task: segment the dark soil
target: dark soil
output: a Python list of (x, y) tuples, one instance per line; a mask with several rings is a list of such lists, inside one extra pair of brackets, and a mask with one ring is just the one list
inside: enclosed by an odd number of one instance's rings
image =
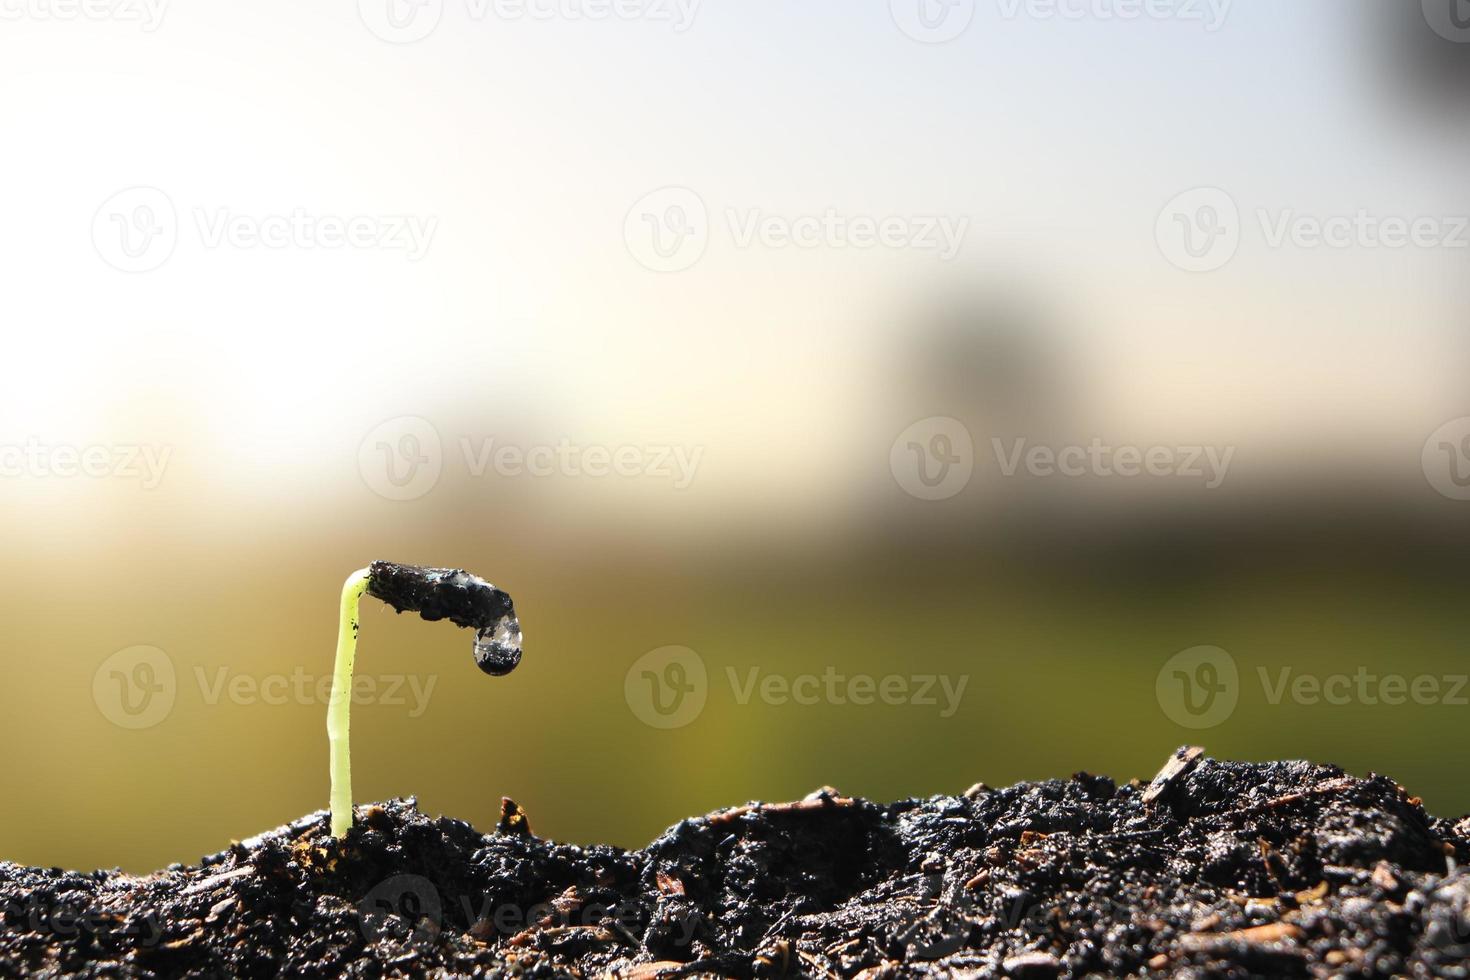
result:
[(1470, 857), (1470, 822), (1435, 819), (1389, 777), (1356, 778), (1328, 765), (1220, 762), (1177, 754), (1152, 788), (1091, 775), (884, 805), (822, 791), (798, 803), (745, 806), (682, 822), (641, 851), (561, 845), (536, 838), (513, 803), (491, 835), (453, 819), (429, 819), (409, 800), (359, 807), (357, 825), (343, 842), (332, 841), (321, 812), (188, 866), (139, 877), (113, 872), (73, 873), (0, 864), (0, 975), (132, 977), (624, 976), (1078, 976), (1098, 973), (1197, 976), (1470, 976), (1470, 875), (1456, 866)]

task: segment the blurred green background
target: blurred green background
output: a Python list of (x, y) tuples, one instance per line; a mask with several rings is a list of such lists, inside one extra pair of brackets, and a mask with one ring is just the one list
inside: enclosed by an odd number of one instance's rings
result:
[[(1265, 558), (1243, 570), (1170, 574), (1180, 557), (1134, 566), (1078, 554), (1063, 572), (1009, 551), (1003, 564), (862, 549), (801, 557), (731, 545), (715, 559), (680, 547), (619, 558), (607, 544), (588, 539), (561, 561), (494, 528), (393, 528), (388, 507), (357, 534), (300, 548), (308, 529), (230, 543), (228, 559), (197, 561), (192, 540), (138, 532), (131, 548), (95, 569), (85, 594), (60, 603), (55, 584), (75, 580), (76, 563), (54, 553), (27, 563), (26, 579), (11, 591), (10, 642), (38, 655), (17, 658), (4, 701), (14, 802), (5, 824), (5, 855), (15, 861), (83, 867), (120, 865), (138, 871), (194, 857), (324, 805), (327, 791), (324, 706), (314, 697), (271, 706), (250, 693), (208, 701), (218, 677), (329, 676), (338, 579), (362, 554), (445, 560), (484, 572), (515, 593), (527, 639), (524, 665), (506, 679), (483, 678), (470, 660), (467, 635), (444, 624), (425, 624), (366, 599), (358, 673), (386, 686), (402, 675), (430, 685), (428, 700), (354, 705), (353, 746), (358, 801), (417, 793), (425, 809), (493, 827), (501, 794), (517, 799), (540, 834), (563, 840), (641, 845), (678, 819), (751, 798), (794, 799), (823, 784), (879, 799), (960, 791), (977, 780), (995, 785), (1086, 770), (1147, 779), (1176, 744), (1197, 741), (1222, 758), (1302, 757), (1393, 775), (1440, 814), (1459, 814), (1470, 802), (1453, 750), (1469, 709), (1462, 705), (1270, 704), (1257, 667), (1326, 676), (1364, 666), (1377, 673), (1463, 675), (1464, 595), (1454, 573), (1410, 579), (1371, 565), (1349, 568)], [(830, 666), (847, 675), (938, 674), (967, 679), (956, 713), (923, 704), (740, 703), (726, 670), (819, 675)], [(1226, 721), (1202, 731), (1177, 726), (1162, 709), (1155, 682), (1170, 656), (1203, 642), (1227, 649), (1240, 666), (1239, 703)], [(691, 722), (672, 731), (649, 727), (625, 695), (625, 675), (646, 652), (672, 643), (694, 649), (708, 669), (707, 703)], [(94, 671), (123, 638), (164, 649), (177, 673), (177, 693), (162, 719), (139, 731), (116, 727), (117, 701), (94, 697)]]

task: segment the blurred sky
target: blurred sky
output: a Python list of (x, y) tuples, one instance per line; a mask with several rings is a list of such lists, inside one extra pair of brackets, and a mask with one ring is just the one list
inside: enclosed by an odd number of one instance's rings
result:
[[(1027, 282), (1070, 303), (1066, 326), (1094, 369), (1103, 424), (1120, 429), (1228, 427), (1234, 437), (1350, 431), (1359, 439), (1440, 416), (1465, 361), (1449, 357), (1459, 255), (1250, 249), (1203, 283), (1158, 261), (1152, 219), (1174, 193), (1200, 185), (1225, 187), (1243, 206), (1416, 214), (1456, 207), (1465, 155), (1387, 103), (1391, 77), (1349, 5), (1235, 3), (1214, 33), (1194, 21), (1006, 18), (1001, 4), (981, 4), (969, 31), (944, 46), (914, 43), (880, 4), (701, 3), (683, 34), (662, 22), (480, 19), (450, 2), (437, 31), (413, 45), (386, 45), (367, 30), (352, 5), (255, 4), (246, 12), (167, 7), (155, 32), (114, 23), (18, 21), (4, 25), (5, 129), (25, 152), (7, 154), (7, 303), (17, 365), (1, 396), (7, 425), (60, 438), (104, 419), (215, 447), (190, 468), (225, 487), (291, 478), (292, 494), (332, 496), (341, 470), (324, 450), (381, 416), (459, 411), (481, 417), (512, 412), (561, 435), (646, 437), (651, 427), (722, 449), (718, 491), (799, 497), (842, 481), (831, 461), (886, 339), (904, 336), (903, 303), (932, 276), (978, 271)], [(625, 211), (647, 192), (670, 183), (694, 189), (713, 211), (927, 213), (971, 216), (961, 259), (942, 269), (931, 255), (738, 249), (717, 232), (699, 265), (679, 276), (645, 274), (619, 235)], [(116, 275), (79, 231), (112, 193), (135, 184), (161, 188), (182, 212), (409, 214), (439, 219), (427, 257), (410, 263), (399, 253), (204, 249), (187, 213), (179, 248), (153, 275)]]
[[(0, 855), (28, 862), (146, 867), (188, 858), (326, 803), (318, 706), (205, 705), (193, 691), (163, 723), (139, 732), (112, 726), (88, 693), (105, 658), (140, 643), (165, 649), (188, 688), (196, 669), (245, 664), (255, 675), (329, 663), (339, 580), (374, 557), (466, 566), (513, 590), (528, 630), (525, 675), (464, 685), (462, 637), (371, 619), (362, 662), (405, 671), (417, 647), (444, 683), (423, 718), (359, 708), (360, 797), (409, 794), (488, 827), (501, 791), (524, 798), (538, 831), (637, 845), (696, 808), (795, 793), (846, 774), (850, 793), (928, 793), (1091, 766), (1142, 777), (1181, 740), (1274, 757), (1342, 752), (1344, 764), (1412, 772), (1443, 808), (1470, 804), (1413, 731), (1463, 731), (1463, 710), (1300, 712), (1257, 703), (1205, 736), (1172, 725), (1154, 703), (1154, 675), (1173, 652), (1237, 636), (1243, 673), (1261, 664), (1463, 665), (1456, 603), (1425, 594), (1411, 564), (1309, 585), (1247, 549), (1240, 574), (1211, 596), (1163, 597), (1141, 585), (1105, 599), (973, 564), (991, 534), (1014, 525), (999, 493), (918, 508), (893, 486), (889, 444), (915, 418), (961, 417), (984, 455), (994, 434), (1236, 446), (1233, 474), (1214, 496), (1183, 492), (1187, 526), (1223, 510), (1243, 522), (1283, 501), (1353, 500), (1377, 521), (1424, 514), (1463, 529), (1463, 507), (1427, 486), (1420, 451), (1438, 426), (1466, 413), (1465, 247), (1272, 247), (1257, 215), (1432, 217), (1445, 228), (1470, 209), (1464, 181), (1470, 138), (1452, 83), (1416, 73), (1422, 50), (1465, 61), (1470, 45), (1436, 35), (1414, 2), (1393, 18), (1367, 0), (1161, 4), (1173, 16), (1119, 18), (1119, 3), (976, 2), (970, 26), (943, 44), (913, 34), (913, 4), (832, 0), (629, 4), (641, 16), (592, 19), (579, 4), (486, 6), (449, 0), (426, 37), (402, 44), (377, 1), (162, 6), (145, 26), (128, 0), (70, 19), (42, 0), (15, 0), (0, 15), (2, 445), (167, 451), (159, 481), (15, 472), (0, 479), (0, 597), (11, 623), (0, 648), (14, 675), (0, 699), (18, 809), (0, 823)], [(698, 649), (717, 678), (732, 664), (970, 672), (970, 700), (953, 720), (822, 706), (804, 714), (713, 699), (708, 715), (676, 733), (641, 726), (620, 693), (629, 664), (667, 643)], [(694, 479), (477, 474), (465, 454), (490, 440), (519, 447), (569, 444), (698, 454)], [(846, 219), (963, 220), (960, 250), (741, 245), (744, 221), (785, 222), (830, 211)], [(1239, 249), (1218, 269), (1184, 272), (1155, 228), (1178, 194), (1218, 188), (1239, 208)], [(292, 217), (368, 224), (374, 247), (210, 243), (231, 219), (248, 231)], [(1158, 486), (1068, 485), (1057, 507), (1085, 526), (1150, 524)], [(671, 219), (670, 200), (703, 208), (703, 254), (666, 272), (637, 229)], [(401, 501), (373, 459), (425, 449), (417, 419), (432, 428), (440, 477)], [(950, 588), (912, 577), (914, 521), (940, 523)], [(932, 352), (939, 321), (971, 330), (990, 380)], [(1017, 311), (1020, 353), (984, 360), (1000, 308)], [(914, 734), (918, 764), (869, 739), (884, 728)], [(1032, 355), (1045, 386), (995, 384)], [(498, 742), (514, 730), (519, 763), (458, 746)], [(1054, 729), (1011, 748), (1013, 726), (1039, 717)], [(130, 257), (124, 246), (147, 225), (166, 240)], [(418, 249), (392, 247), (410, 224), (426, 234)], [(415, 32), (435, 11), (397, 4)], [(912, 642), (893, 644), (895, 624), (918, 620)]]

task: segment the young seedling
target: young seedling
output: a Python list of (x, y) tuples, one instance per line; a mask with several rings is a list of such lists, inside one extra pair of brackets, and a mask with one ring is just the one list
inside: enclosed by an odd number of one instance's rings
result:
[(369, 567), (351, 573), (343, 587), (333, 683), (327, 718), (330, 749), (330, 808), (332, 837), (341, 838), (353, 826), (349, 730), (360, 599), (364, 593), (376, 597), (399, 612), (416, 612), (427, 621), (447, 619), (457, 626), (476, 629), (473, 645), (475, 660), (482, 671), (493, 676), (506, 675), (519, 664), (522, 653), (522, 635), (510, 596), (482, 579), (461, 570), (428, 568), (375, 560)]

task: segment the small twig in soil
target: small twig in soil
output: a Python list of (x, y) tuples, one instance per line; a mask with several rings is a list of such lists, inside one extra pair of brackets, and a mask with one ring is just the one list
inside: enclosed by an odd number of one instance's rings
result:
[(853, 798), (825, 796), (784, 803), (770, 804), (757, 803), (716, 811), (702, 818), (708, 826), (715, 827), (724, 826), (745, 816), (757, 813), (775, 815), (816, 812), (832, 808), (849, 807), (854, 804)]
[(187, 895), (214, 890), (234, 879), (244, 877), (254, 873), (256, 868), (247, 864), (236, 868), (193, 883), (183, 890), (181, 894)]
[(1170, 758), (1154, 778), (1142, 796), (1142, 802), (1146, 805), (1152, 804), (1181, 780), (1197, 766), (1204, 753), (1203, 746), (1181, 746)]
[(1336, 794), (1352, 788), (1354, 783), (1351, 777), (1343, 777), (1309, 789), (1284, 795), (1259, 803), (1207, 815), (1205, 819), (1216, 819), (1258, 814), (1262, 812), (1275, 809), (1316, 796)]

